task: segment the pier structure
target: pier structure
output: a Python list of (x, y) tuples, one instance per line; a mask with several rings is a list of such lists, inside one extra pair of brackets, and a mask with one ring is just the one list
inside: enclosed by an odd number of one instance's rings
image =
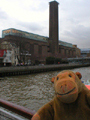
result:
[(53, 71), (59, 70), (72, 69), (82, 67), (86, 67), (90, 66), (90, 63), (86, 63), (88, 64), (62, 64), (50, 65), (36, 66), (23, 66), (9, 67), (1, 67), (0, 70), (0, 77), (9, 76), (19, 75), (30, 74), (38, 73), (42, 72)]

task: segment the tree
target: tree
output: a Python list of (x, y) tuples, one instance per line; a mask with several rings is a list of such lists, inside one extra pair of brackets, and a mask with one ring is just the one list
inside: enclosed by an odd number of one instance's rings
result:
[(55, 62), (55, 58), (53, 57), (47, 57), (46, 60), (46, 64), (54, 64)]

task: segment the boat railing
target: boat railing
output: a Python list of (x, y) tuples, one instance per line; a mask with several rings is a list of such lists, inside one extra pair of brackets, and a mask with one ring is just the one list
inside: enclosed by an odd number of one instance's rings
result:
[[(36, 112), (29, 109), (19, 105), (17, 105), (8, 101), (1, 99), (0, 100), (0, 107), (8, 110), (12, 112), (21, 116), (30, 120), (35, 113)], [(3, 110), (2, 109), (2, 111), (3, 111)], [(1, 113), (1, 112), (0, 111), (0, 113)], [(17, 118), (17, 120), (18, 120), (18, 119)]]

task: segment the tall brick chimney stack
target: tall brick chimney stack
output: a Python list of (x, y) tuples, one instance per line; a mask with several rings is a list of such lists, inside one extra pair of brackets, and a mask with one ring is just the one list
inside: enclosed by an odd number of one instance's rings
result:
[(58, 48), (59, 48), (58, 44), (59, 38), (59, 34), (58, 25), (59, 27), (58, 20), (58, 4), (60, 4), (56, 1), (53, 1), (49, 2), (49, 38), (51, 42), (51, 45), (52, 53), (56, 54), (54, 53), (58, 53)]

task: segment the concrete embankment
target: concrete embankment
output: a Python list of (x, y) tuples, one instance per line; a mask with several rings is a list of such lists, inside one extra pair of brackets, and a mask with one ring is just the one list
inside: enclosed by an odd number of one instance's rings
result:
[(90, 64), (59, 64), (57, 65), (50, 65), (36, 66), (23, 66), (9, 67), (1, 67), (0, 70), (0, 77), (7, 76), (17, 75), (28, 74), (37, 73), (51, 71), (59, 70), (70, 69), (82, 67), (86, 67), (90, 66)]

